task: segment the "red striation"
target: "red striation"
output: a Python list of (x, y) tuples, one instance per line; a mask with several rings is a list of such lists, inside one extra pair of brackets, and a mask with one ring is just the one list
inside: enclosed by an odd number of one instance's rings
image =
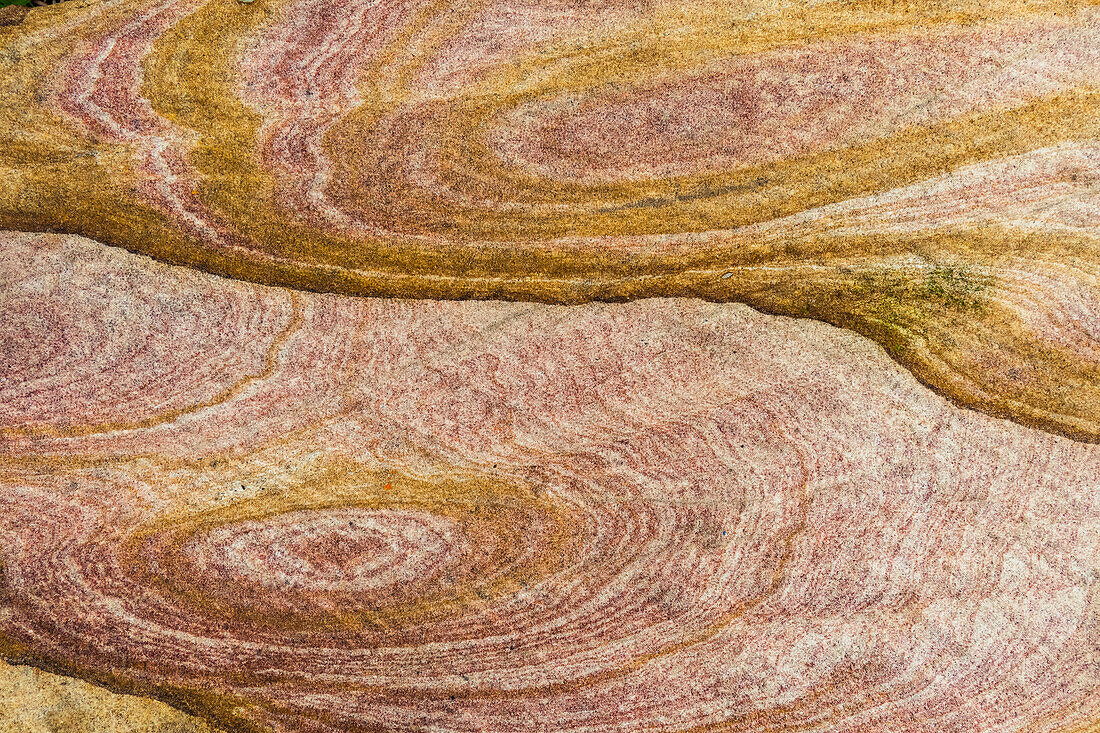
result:
[[(266, 352), (294, 320), (293, 305), (271, 291), (243, 285), (239, 299), (221, 297), (218, 281), (181, 271), (171, 282), (138, 297), (149, 277), (123, 261), (101, 258), (94, 251), (39, 247), (14, 250), (10, 243), (22, 241), (17, 235), (4, 235), (4, 257), (0, 262), (0, 302), (7, 316), (0, 323), (0, 417), (6, 425), (18, 424), (23, 431), (44, 433), (119, 428), (179, 413), (215, 399), (265, 372)], [(65, 302), (43, 308), (43, 298), (56, 298), (60, 286), (66, 289)], [(143, 323), (143, 330), (132, 329), (132, 323)]]
[[(128, 16), (107, 15), (94, 19), (95, 35), (77, 40), (71, 52), (52, 73), (47, 89), (56, 108), (95, 139), (135, 146), (135, 162), (148, 176), (139, 188), (143, 198), (177, 220), (178, 224), (195, 235), (220, 244), (221, 237), (207, 210), (191, 197), (199, 177), (189, 169), (184, 149), (178, 143), (191, 143), (194, 137), (156, 113), (141, 93), (144, 76), (142, 63), (158, 37), (180, 20), (201, 7), (199, 0), (159, 0)], [(57, 29), (48, 29), (39, 42), (57, 43), (70, 29), (63, 25)]]
[(872, 343), (824, 324), (762, 315), (742, 306), (671, 300), (561, 307), (506, 303), (361, 300), (269, 289), (178, 270), (77, 238), (5, 233), (0, 449), (0, 638), (8, 655), (162, 696), (229, 725), (283, 731), (443, 730), (1070, 731), (1100, 720), (1096, 567), (1100, 556), (1100, 449), (954, 407), (918, 384)]
[[(31, 14), (16, 27), (0, 31), (0, 229), (73, 233), (210, 273), (303, 291), (406, 298), (500, 299), (563, 304), (673, 296), (742, 303), (775, 314), (818, 319), (874, 339), (921, 381), (959, 404), (1082, 441), (1100, 442), (1100, 363), (1097, 359), (1100, 71), (1100, 10), (1092, 0), (960, 0), (959, 4), (897, 1), (533, 0), (77, 0)], [(261, 362), (214, 378), (195, 375), (209, 392), (199, 406), (254, 396), (279, 353), (317, 320), (346, 318), (307, 302), (262, 349)], [(152, 427), (190, 413), (150, 386), (150, 413), (137, 419), (124, 406), (100, 428)], [(342, 377), (316, 370), (314, 382), (340, 384)], [(244, 432), (266, 429), (250, 416)]]
[(500, 156), (519, 168), (536, 170), (541, 175), (573, 180), (607, 181), (714, 172), (764, 164), (886, 138), (901, 131), (991, 109), (1011, 109), (1027, 99), (1051, 94), (1096, 80), (1100, 62), (1096, 32), (1090, 25), (1068, 26), (1048, 22), (1031, 22), (995, 35), (984, 29), (939, 31), (911, 37), (904, 34), (826, 42), (726, 60), (688, 79), (589, 98), (571, 96), (523, 106), (501, 119), (493, 145)]
[[(1053, 13), (991, 11), (988, 23), (937, 22), (910, 26), (892, 16), (838, 14), (800, 5), (771, 20), (751, 3), (729, 8), (708, 2), (682, 9), (691, 22), (673, 23), (676, 6), (657, 2), (456, 5), (445, 9), (429, 2), (354, 0), (338, 4), (288, 0), (260, 8), (248, 20), (204, 0), (143, 0), (126, 7), (110, 3), (101, 13), (75, 12), (56, 27), (30, 29), (10, 47), (28, 58), (55, 44), (66, 49), (34, 99), (59, 122), (132, 159), (140, 199), (210, 250), (240, 248), (278, 261), (278, 247), (253, 233), (248, 221), (202, 194), (202, 186), (231, 186), (257, 210), (286, 222), (304, 222), (352, 242), (406, 244), (410, 235), (422, 246), (506, 241), (522, 251), (575, 235), (586, 248), (616, 252), (630, 247), (634, 224), (604, 223), (592, 231), (538, 233), (537, 217), (559, 210), (579, 215), (610, 206), (651, 207), (651, 192), (611, 188), (684, 176), (727, 175), (746, 168), (786, 162), (801, 166), (807, 156), (859, 146), (869, 148), (906, 133), (954, 121), (961, 124), (1095, 87), (1100, 71), (1097, 13), (1090, 6)], [(210, 69), (197, 62), (197, 48), (178, 49), (203, 16), (220, 12), (245, 28), (231, 49), (210, 49)], [(240, 144), (275, 189), (273, 197), (242, 187), (231, 164), (194, 154), (199, 143), (216, 148)], [(683, 243), (701, 230), (670, 225), (649, 251)], [(715, 212), (714, 237), (737, 231), (745, 217)], [(680, 59), (650, 36), (662, 28), (681, 36)], [(190, 76), (226, 85), (199, 99)], [(765, 20), (783, 30), (778, 40), (753, 41), (753, 33), (768, 39)], [(970, 148), (983, 139), (979, 124), (959, 145)], [(560, 186), (584, 184), (592, 187), (562, 198)], [(537, 219), (498, 223), (500, 213)], [(729, 35), (742, 24), (748, 36)], [(293, 250), (288, 259), (311, 259)], [(593, 66), (607, 71), (589, 79)], [(214, 122), (197, 113), (206, 106)]]

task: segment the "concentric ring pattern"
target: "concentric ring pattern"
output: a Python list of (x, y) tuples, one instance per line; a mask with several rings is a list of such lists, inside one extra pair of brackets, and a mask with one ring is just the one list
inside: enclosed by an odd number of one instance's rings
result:
[(266, 288), (170, 267), (74, 236), (3, 234), (4, 353), (14, 366), (0, 374), (0, 564), (0, 651), (5, 657), (165, 700), (235, 731), (655, 731), (1077, 731), (1100, 723), (1096, 589), (1100, 544), (1100, 450), (953, 406), (918, 384), (871, 342), (821, 323), (762, 315), (743, 306), (674, 299), (569, 307), (514, 303), (371, 300)]
[(78, 0), (0, 28), (0, 228), (73, 233), (239, 279), (316, 291), (423, 298), (492, 298), (567, 303), (677, 295), (746, 303), (770, 313), (816, 318), (874, 338), (921, 380), (958, 403), (1074, 438), (1100, 440), (1097, 334), (1100, 16), (1094, 0), (833, 0), (828, 2), (603, 0)]

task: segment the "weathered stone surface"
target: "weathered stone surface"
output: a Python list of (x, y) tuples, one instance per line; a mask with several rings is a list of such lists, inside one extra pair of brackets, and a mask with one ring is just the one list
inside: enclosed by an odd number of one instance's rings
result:
[(214, 729), (202, 721), (187, 716), (163, 703), (136, 696), (112, 693), (83, 681), (51, 674), (31, 667), (7, 665), (0, 661), (0, 729), (10, 733), (211, 733)]
[(29, 12), (27, 7), (16, 5), (8, 5), (10, 6), (0, 7), (0, 26), (10, 26), (19, 24)]
[[(1100, 235), (1100, 9), (1094, 0), (627, 2), (616, 0), (73, 0), (53, 9), (0, 9), (0, 231), (0, 247), (0, 658), (0, 725), (3, 731), (432, 731), (1088, 731), (1100, 729), (1100, 445)], [(174, 268), (64, 231), (189, 267)]]
[(373, 300), (281, 290), (177, 269), (72, 236), (4, 234), (0, 264), (0, 563), (0, 649), (5, 657), (161, 698), (236, 730), (313, 731), (415, 730), (1084, 731), (1100, 724), (1097, 563), (1100, 553), (1100, 449), (954, 406), (923, 387), (869, 340), (819, 322), (763, 315), (740, 305), (661, 299), (570, 307), (518, 303)]
[(278, 0), (76, 0), (0, 32), (0, 228), (71, 232), (236, 278), (353, 294), (575, 302), (686, 295), (746, 303), (772, 313), (819, 318), (874, 338), (926, 383), (962, 404), (1080, 439), (1100, 439), (1097, 330), (1100, 12), (1092, 0), (961, 2), (669, 2)]

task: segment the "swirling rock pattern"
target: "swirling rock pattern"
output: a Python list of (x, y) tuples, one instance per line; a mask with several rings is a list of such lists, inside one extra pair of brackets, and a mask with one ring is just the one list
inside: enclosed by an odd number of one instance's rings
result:
[(764, 315), (739, 305), (661, 299), (570, 307), (522, 303), (371, 300), (280, 290), (174, 268), (69, 235), (3, 234), (0, 276), (5, 369), (0, 370), (0, 649), (5, 657), (161, 699), (234, 730), (281, 731), (1086, 731), (1100, 724), (1100, 485), (1100, 449), (954, 406), (923, 387), (870, 341), (823, 323)]
[(498, 298), (569, 303), (670, 295), (742, 302), (772, 313), (817, 318), (873, 337), (922, 381), (963, 405), (1083, 440), (1100, 441), (1100, 367), (1097, 342), (1100, 16), (1094, 0), (839, 0), (835, 2), (667, 0), (255, 0), (77, 0), (0, 29), (0, 228), (71, 232), (235, 278), (317, 291), (409, 297)]

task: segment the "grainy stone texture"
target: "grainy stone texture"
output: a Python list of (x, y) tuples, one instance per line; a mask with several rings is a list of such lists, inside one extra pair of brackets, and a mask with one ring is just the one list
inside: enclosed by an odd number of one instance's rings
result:
[(0, 26), (10, 26), (20, 24), (29, 11), (27, 7), (16, 5), (8, 5), (10, 6), (0, 7)]
[(1093, 0), (838, 1), (574, 0), (73, 0), (0, 30), (0, 228), (68, 232), (234, 277), (313, 290), (408, 297), (501, 298), (568, 303), (673, 295), (742, 302), (768, 312), (821, 319), (873, 338), (924, 382), (961, 404), (1079, 439), (1100, 440), (1100, 359), (1097, 292), (1100, 159), (1100, 11)]
[(0, 730), (309, 733), (397, 731), (815, 731), (929, 733), (1094, 731), (1100, 728), (1100, 13), (1096, 0), (722, 0), (73, 0), (45, 10), (0, 9), (0, 657)]
[(517, 303), (376, 300), (279, 290), (170, 267), (74, 236), (4, 234), (1, 268), (0, 560), (4, 569), (0, 639), (4, 656), (166, 700), (236, 731), (492, 730), (1084, 731), (1100, 722), (1097, 569), (1100, 552), (1100, 449), (957, 407), (924, 388), (871, 341), (819, 322), (764, 315), (741, 305), (665, 299), (570, 307)]
[(213, 733), (214, 729), (202, 721), (189, 717), (163, 703), (139, 697), (112, 693), (83, 681), (55, 675), (28, 666), (12, 666), (0, 662), (0, 730), (11, 733)]

